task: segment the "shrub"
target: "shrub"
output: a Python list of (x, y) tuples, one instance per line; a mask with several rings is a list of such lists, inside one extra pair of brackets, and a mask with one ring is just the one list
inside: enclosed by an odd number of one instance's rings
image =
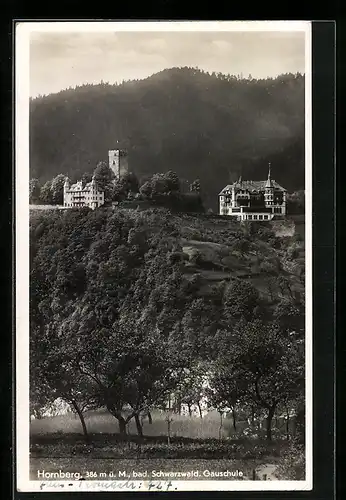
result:
[(193, 459), (262, 460), (266, 458), (280, 456), (281, 450), (285, 448), (286, 442), (269, 442), (245, 438), (237, 439), (229, 438), (221, 441), (217, 439), (195, 439), (172, 437), (169, 445), (166, 436), (146, 437), (140, 439), (136, 436), (132, 436), (130, 440), (121, 440), (120, 436), (111, 435), (91, 435), (91, 444), (86, 444), (81, 441), (81, 437), (75, 435), (65, 436), (63, 440), (55, 434), (55, 439), (51, 436), (36, 437), (35, 442), (31, 442), (31, 453), (36, 457), (81, 457), (92, 454), (93, 458), (133, 458), (139, 455), (144, 459), (154, 458), (159, 459)]
[(282, 453), (282, 457), (278, 466), (276, 470), (276, 474), (280, 480), (305, 480), (305, 451), (304, 446), (298, 444), (293, 440), (288, 449)]
[(192, 240), (199, 241), (203, 241), (203, 238), (201, 232), (197, 230), (192, 230), (189, 234), (189, 238)]
[(190, 257), (190, 263), (194, 265), (199, 265), (203, 261), (203, 257), (201, 252), (195, 249), (191, 252)]

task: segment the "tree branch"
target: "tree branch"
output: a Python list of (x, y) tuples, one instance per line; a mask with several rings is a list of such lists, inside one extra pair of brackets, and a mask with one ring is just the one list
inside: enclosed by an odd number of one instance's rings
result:
[(79, 363), (78, 364), (78, 368), (81, 374), (83, 374), (89, 377), (95, 381), (100, 387), (103, 387), (101, 382), (96, 376), (89, 373), (82, 369)]
[(270, 406), (268, 402), (264, 400), (260, 394), (259, 387), (259, 382), (260, 376), (255, 378), (255, 392), (258, 400), (265, 408), (270, 409)]

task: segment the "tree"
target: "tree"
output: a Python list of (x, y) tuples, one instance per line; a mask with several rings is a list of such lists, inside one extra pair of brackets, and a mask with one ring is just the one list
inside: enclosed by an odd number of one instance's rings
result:
[(43, 204), (47, 204), (48, 205), (53, 204), (53, 199), (51, 185), (52, 185), (52, 181), (47, 181), (42, 187), (40, 193), (40, 200)]
[(190, 184), (189, 189), (191, 192), (195, 192), (199, 193), (201, 188), (200, 187), (200, 181), (201, 180), (197, 179)]
[(250, 320), (253, 318), (255, 309), (259, 304), (259, 295), (257, 290), (250, 282), (239, 280), (233, 280), (229, 284), (225, 289), (223, 300), (224, 312), (226, 321), (238, 320), (242, 317)]
[(177, 403), (175, 410), (180, 413), (182, 403), (188, 406), (190, 418), (192, 414), (191, 410), (194, 404), (198, 407), (200, 419), (204, 417), (203, 416), (201, 405), (201, 401), (205, 394), (206, 376), (206, 370), (207, 368), (205, 364), (199, 361), (191, 364), (185, 371), (184, 377), (182, 379), (175, 394), (175, 398)]
[[(175, 388), (186, 365), (186, 350), (182, 348), (179, 330), (172, 329), (178, 314), (177, 310), (183, 308), (189, 296), (182, 293), (185, 283), (180, 262), (171, 262), (169, 256), (176, 247), (165, 235), (171, 234), (175, 227), (167, 221), (158, 235), (146, 229), (148, 219), (140, 214), (138, 219), (128, 218), (121, 212), (106, 214), (80, 210), (75, 213), (71, 211), (44, 215), (34, 220), (31, 229), (31, 354), (33, 379), (37, 380), (37, 388), (43, 380), (55, 396), (64, 398), (77, 408), (86, 404), (106, 407), (117, 420), (122, 433), (126, 433), (126, 424), (134, 417), (140, 435), (142, 433), (140, 417), (141, 413), (160, 401)], [(165, 348), (159, 351), (158, 346), (165, 344)], [(43, 220), (48, 224), (42, 229)]]
[(288, 278), (282, 275), (278, 277), (278, 284), (280, 288), (282, 295), (285, 296), (287, 292), (289, 296), (292, 301), (294, 298), (292, 290), (291, 284)]
[(81, 180), (84, 187), (86, 184), (91, 182), (92, 180), (92, 174), (90, 173), (84, 172), (81, 178)]
[(278, 263), (277, 261), (272, 259), (270, 261), (267, 257), (267, 259), (263, 260), (260, 265), (260, 270), (261, 272), (266, 274), (269, 276), (275, 277), (278, 276), (279, 270)]
[(175, 193), (180, 192), (180, 180), (175, 171), (169, 170), (168, 172), (164, 174), (164, 178), (166, 182), (167, 186), (167, 191), (170, 193)]
[(233, 250), (238, 252), (243, 256), (250, 250), (251, 246), (251, 244), (248, 238), (242, 236), (242, 237), (235, 239), (235, 240), (232, 245), (232, 248)]
[(229, 408), (237, 401), (253, 404), (266, 411), (266, 436), (269, 441), (272, 437), (271, 429), (273, 416), (279, 404), (287, 403), (300, 397), (304, 389), (304, 351), (302, 342), (293, 342), (282, 335), (279, 329), (273, 324), (266, 324), (257, 320), (252, 322), (240, 321), (229, 337), (230, 348), (227, 354), (219, 358), (218, 372), (211, 381), (211, 385), (214, 391), (214, 400), (220, 404), (228, 403)]
[(52, 179), (51, 186), (51, 192), (52, 200), (53, 204), (62, 205), (63, 203), (63, 194), (65, 179), (66, 177), (62, 174), (58, 174), (57, 176)]
[(108, 165), (104, 162), (99, 162), (94, 172), (94, 177), (99, 190), (104, 192), (105, 202), (111, 201), (114, 187), (113, 188), (115, 177), (113, 172)]
[(287, 199), (287, 212), (290, 214), (304, 214), (305, 212), (305, 192), (304, 190), (300, 190), (298, 191), (291, 193), (293, 194), (288, 194)]
[(89, 443), (89, 437), (83, 411), (98, 408), (97, 401), (94, 397), (91, 385), (74, 371), (73, 361), (69, 357), (70, 346), (66, 345), (65, 339), (53, 338), (50, 334), (50, 328), (40, 327), (36, 326), (32, 323), (31, 327), (30, 342), (30, 404), (36, 414), (41, 408), (59, 398), (68, 403), (73, 410), (78, 416), (80, 420), (85, 440)]
[(134, 173), (128, 173), (121, 178), (115, 181), (112, 194), (112, 201), (121, 201), (125, 199), (134, 194), (139, 192), (139, 182)]
[(130, 173), (125, 174), (122, 179), (125, 186), (126, 186), (126, 190), (127, 192), (138, 193), (139, 191), (139, 182), (137, 176), (132, 172), (128, 172)]
[(277, 305), (275, 309), (274, 316), (278, 322), (283, 332), (290, 333), (296, 333), (302, 337), (305, 329), (305, 309), (304, 304), (300, 303), (292, 298), (283, 298)]
[(228, 373), (224, 371), (223, 367), (216, 364), (215, 366), (216, 370), (211, 379), (210, 383), (211, 387), (207, 391), (210, 406), (216, 409), (221, 415), (230, 411), (232, 413), (233, 429), (236, 430), (236, 416), (237, 408), (242, 399), (247, 399), (245, 398), (247, 391), (247, 386), (246, 382), (242, 385), (239, 380), (230, 378)]
[(140, 192), (143, 197), (149, 199), (158, 204), (164, 204), (168, 202), (172, 202), (178, 198), (180, 191), (180, 181), (176, 173), (172, 171), (169, 171), (165, 173), (156, 173), (140, 187)]
[[(149, 315), (145, 316), (145, 321), (140, 317), (136, 318), (124, 310), (116, 326), (111, 329), (94, 329), (92, 339), (88, 330), (81, 343), (88, 347), (74, 354), (75, 367), (78, 372), (92, 383), (99, 405), (105, 406), (112, 415), (118, 420), (120, 432), (126, 434), (126, 425), (131, 419), (135, 418), (138, 434), (142, 436), (142, 426), (140, 415), (154, 404), (158, 404), (164, 400), (168, 393), (174, 389), (180, 379), (183, 368), (179, 361), (180, 353), (176, 345), (166, 341), (164, 349), (157, 349), (162, 339), (162, 333), (155, 325), (155, 318), (148, 310)], [(83, 332), (79, 328), (80, 336)]]

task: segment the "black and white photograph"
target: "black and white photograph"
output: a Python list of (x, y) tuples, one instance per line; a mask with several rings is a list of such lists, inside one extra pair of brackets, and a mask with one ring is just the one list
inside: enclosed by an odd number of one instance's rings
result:
[(312, 490), (312, 286), (311, 23), (307, 21), (243, 21), (79, 22), (18, 22), (16, 26), (16, 161), (16, 454), (18, 491), (152, 491), (211, 491)]

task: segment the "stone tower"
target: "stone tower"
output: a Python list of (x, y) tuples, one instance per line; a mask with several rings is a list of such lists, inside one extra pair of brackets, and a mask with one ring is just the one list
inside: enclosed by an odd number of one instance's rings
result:
[(116, 179), (119, 179), (129, 172), (128, 163), (128, 155), (126, 150), (120, 149), (113, 150), (109, 150), (108, 153), (109, 161), (109, 165), (110, 169), (114, 172)]

